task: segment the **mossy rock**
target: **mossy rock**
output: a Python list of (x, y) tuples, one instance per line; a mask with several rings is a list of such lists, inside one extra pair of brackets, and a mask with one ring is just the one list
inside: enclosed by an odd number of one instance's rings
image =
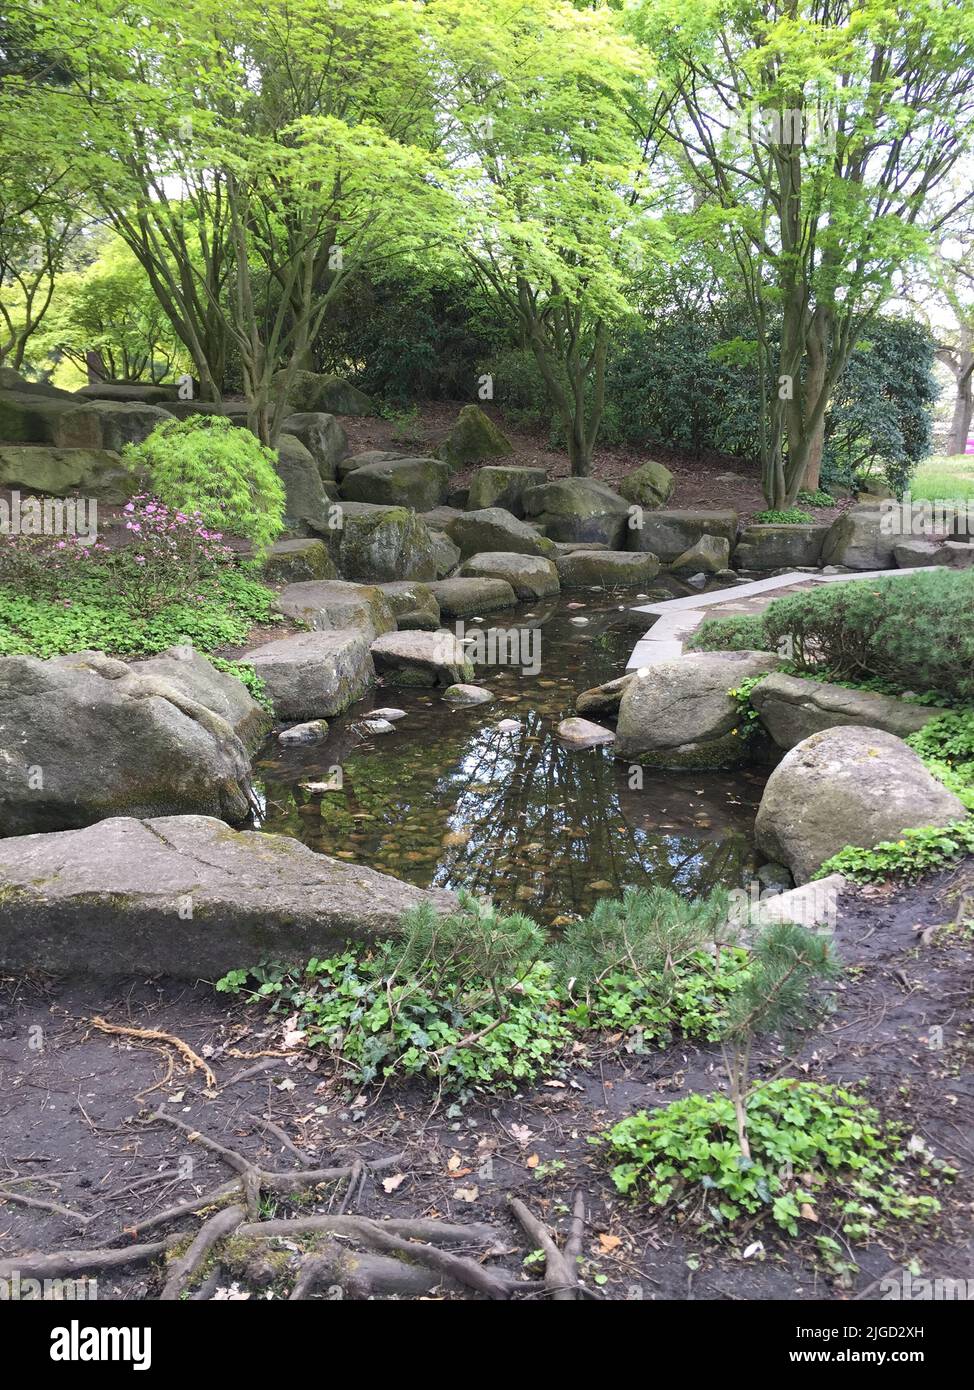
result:
[(675, 487), (675, 479), (672, 473), (663, 465), (654, 461), (648, 461), (623, 478), (618, 487), (619, 494), (629, 501), (649, 509), (661, 507), (668, 501)]
[(115, 452), (101, 449), (61, 448), (41, 446), (0, 448), (0, 486), (28, 489), (33, 493), (62, 497), (75, 493), (112, 505), (124, 502), (139, 489), (139, 478), (135, 471)]
[(448, 437), (438, 451), (440, 456), (455, 470), (490, 458), (507, 457), (513, 453), (513, 444), (479, 407), (471, 404), (463, 407)]
[[(376, 414), (375, 405), (368, 396), (338, 376), (298, 370), (293, 376), (287, 391), (287, 402), (293, 413), (322, 412), (338, 415), (367, 416)], [(285, 373), (278, 372), (273, 379), (276, 389), (283, 387)]]
[(262, 568), (265, 579), (270, 583), (281, 582), (289, 583), (311, 580), (337, 579), (337, 571), (325, 543), (318, 538), (300, 538), (278, 542), (270, 547), (263, 560)]

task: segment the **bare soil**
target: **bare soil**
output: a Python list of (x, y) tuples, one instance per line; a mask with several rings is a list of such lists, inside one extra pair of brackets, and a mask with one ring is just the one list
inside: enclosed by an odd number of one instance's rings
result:
[[(838, 1278), (816, 1257), (815, 1234), (839, 1234), (826, 1223), (791, 1241), (758, 1222), (720, 1244), (616, 1194), (590, 1138), (622, 1115), (721, 1085), (718, 1052), (684, 1043), (639, 1056), (601, 1042), (578, 1055), (567, 1082), (536, 1085), (511, 1096), (474, 1098), (461, 1107), (423, 1083), (356, 1091), (337, 1078), (328, 1059), (282, 1043), (282, 1021), (210, 990), (162, 980), (3, 980), (0, 995), (0, 1188), (62, 1204), (91, 1218), (83, 1228), (64, 1215), (0, 1200), (0, 1256), (126, 1243), (125, 1228), (234, 1177), (222, 1159), (150, 1116), (157, 1107), (251, 1159), (281, 1171), (402, 1155), (394, 1167), (355, 1184), (324, 1184), (302, 1201), (279, 1197), (265, 1216), (344, 1210), (375, 1218), (436, 1217), (455, 1222), (489, 1222), (510, 1237), (488, 1264), (537, 1283), (537, 1267), (522, 1268), (530, 1244), (509, 1213), (509, 1197), (517, 1197), (561, 1234), (566, 1234), (575, 1190), (585, 1194), (584, 1280), (591, 1293), (603, 1299), (779, 1300), (879, 1298), (879, 1282), (913, 1260), (926, 1277), (970, 1278), (974, 1272), (970, 1175), (974, 1156), (971, 1004), (974, 946), (971, 932), (950, 924), (972, 916), (974, 861), (917, 887), (866, 889), (844, 900), (835, 942), (848, 968), (836, 1012), (794, 1058), (794, 1075), (862, 1086), (872, 1102), (959, 1170), (934, 1226), (908, 1228), (853, 1253), (859, 1272)], [(215, 1091), (171, 1047), (106, 1035), (90, 1025), (96, 1015), (120, 1025), (169, 1031), (206, 1058), (216, 1075)], [(100, 1299), (154, 1298), (161, 1288), (160, 1266), (149, 1262), (99, 1279)], [(255, 1269), (236, 1291), (266, 1298), (269, 1272)], [(758, 1062), (758, 1075), (778, 1069), (782, 1057), (770, 1045)], [(169, 1228), (193, 1233), (201, 1222), (194, 1216)], [(764, 1251), (743, 1259), (743, 1249), (760, 1239)], [(194, 1160), (190, 1177), (179, 1173), (187, 1154)], [(389, 1173), (400, 1180), (387, 1192), (382, 1178)]]

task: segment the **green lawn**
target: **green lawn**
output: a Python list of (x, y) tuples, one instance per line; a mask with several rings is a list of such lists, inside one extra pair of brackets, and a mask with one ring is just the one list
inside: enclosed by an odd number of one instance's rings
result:
[(949, 456), (932, 456), (920, 465), (911, 481), (909, 489), (911, 496), (918, 500), (930, 500), (950, 498), (974, 498), (974, 454)]

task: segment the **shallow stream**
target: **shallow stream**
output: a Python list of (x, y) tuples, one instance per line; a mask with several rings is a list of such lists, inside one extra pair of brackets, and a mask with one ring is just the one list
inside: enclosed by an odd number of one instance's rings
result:
[[(449, 706), (437, 692), (381, 685), (332, 724), (325, 743), (286, 751), (271, 741), (256, 761), (257, 791), (264, 809), (259, 828), (296, 836), (316, 851), (364, 864), (424, 887), (468, 888), (508, 909), (516, 907), (548, 925), (589, 910), (598, 898), (617, 896), (626, 885), (662, 883), (692, 897), (717, 885), (744, 886), (754, 877), (753, 821), (766, 774), (748, 769), (726, 774), (665, 774), (642, 768), (642, 787), (631, 785), (640, 775), (605, 748), (579, 751), (565, 747), (554, 735), (558, 721), (573, 714), (576, 693), (622, 674), (633, 646), (648, 622), (636, 621), (605, 595), (582, 592), (489, 615), (483, 627), (540, 628), (540, 671), (534, 675), (512, 666), (478, 666), (475, 680), (497, 693), (495, 702), (465, 709)], [(372, 709), (392, 706), (407, 711), (392, 733), (365, 737), (354, 728)], [(309, 791), (302, 784), (334, 782), (335, 790)], [(500, 720), (518, 720), (517, 731), (497, 730)]]

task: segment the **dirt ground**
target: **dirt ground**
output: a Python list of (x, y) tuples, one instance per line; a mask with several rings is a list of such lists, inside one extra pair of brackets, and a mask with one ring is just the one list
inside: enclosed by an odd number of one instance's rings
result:
[[(303, 1199), (271, 1198), (265, 1217), (343, 1210), (374, 1218), (437, 1217), (458, 1223), (490, 1223), (504, 1238), (485, 1263), (522, 1279), (536, 1296), (538, 1270), (521, 1264), (531, 1246), (510, 1215), (508, 1199), (516, 1196), (560, 1234), (567, 1233), (574, 1193), (584, 1193), (583, 1279), (591, 1295), (605, 1300), (877, 1299), (880, 1280), (908, 1264), (927, 1277), (974, 1278), (971, 1171), (974, 1155), (971, 996), (974, 932), (949, 924), (974, 917), (974, 860), (919, 887), (869, 889), (844, 900), (835, 940), (847, 968), (837, 1010), (800, 1050), (794, 1075), (863, 1085), (871, 1101), (959, 1170), (934, 1229), (910, 1229), (853, 1252), (858, 1271), (838, 1278), (817, 1260), (813, 1234), (838, 1234), (825, 1223), (796, 1240), (777, 1237), (765, 1222), (717, 1245), (661, 1213), (634, 1206), (616, 1194), (589, 1138), (626, 1113), (720, 1085), (719, 1053), (683, 1043), (640, 1056), (595, 1043), (575, 1058), (565, 1081), (456, 1105), (421, 1083), (356, 1092), (336, 1079), (326, 1058), (282, 1046), (282, 1020), (213, 992), (164, 980), (3, 980), (0, 992), (0, 1189), (62, 1205), (88, 1219), (17, 1204), (0, 1194), (0, 1260), (28, 1252), (124, 1245), (133, 1226), (234, 1177), (223, 1158), (150, 1116), (158, 1107), (198, 1131), (278, 1172), (399, 1156), (391, 1167), (352, 1183), (325, 1183)], [(90, 1023), (98, 1015), (113, 1025), (163, 1030), (181, 1038), (206, 1059), (217, 1077), (214, 1089), (171, 1048), (105, 1034)], [(160, 1266), (149, 1262), (100, 1277), (99, 1299), (152, 1298), (160, 1291)], [(258, 1269), (215, 1296), (269, 1297), (267, 1272)], [(770, 1046), (758, 1062), (758, 1075), (780, 1067), (781, 1057)], [(195, 1233), (201, 1220), (192, 1216), (166, 1228)], [(758, 1240), (764, 1249), (744, 1259), (743, 1250)], [(485, 1258), (480, 1241), (467, 1252)]]

